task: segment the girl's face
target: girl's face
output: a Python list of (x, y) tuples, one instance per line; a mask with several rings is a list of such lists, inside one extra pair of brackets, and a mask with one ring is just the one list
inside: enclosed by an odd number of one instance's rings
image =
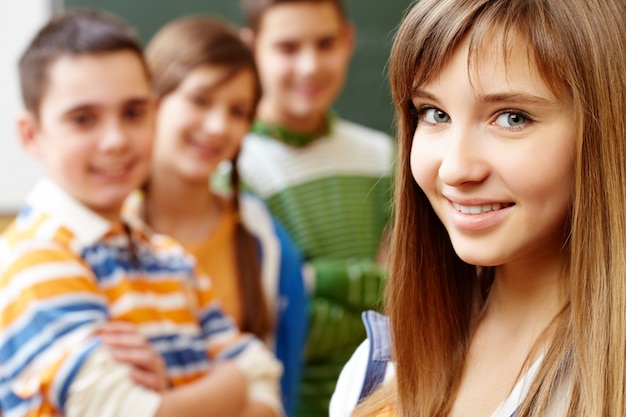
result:
[(244, 69), (225, 80), (228, 69), (223, 67), (206, 65), (192, 69), (176, 89), (161, 99), (157, 117), (157, 136), (155, 146), (154, 162), (156, 170), (166, 170), (173, 175), (178, 175), (190, 180), (206, 181), (221, 161), (231, 159), (238, 150), (245, 135), (248, 131), (254, 113), (256, 82), (252, 69)]
[(412, 100), (418, 113), (418, 122), (411, 149), (411, 169), (414, 177), (447, 230), (456, 253), (467, 263), (486, 266), (493, 266), (516, 262), (534, 263), (553, 258), (564, 245), (565, 227), (573, 192), (575, 147), (577, 135), (572, 104), (555, 96), (542, 80), (533, 63), (529, 60), (525, 43), (519, 40), (511, 45), (510, 60), (505, 64), (502, 54), (484, 53), (470, 74), (468, 70), (468, 40), (460, 44), (447, 66), (434, 80), (415, 89)]

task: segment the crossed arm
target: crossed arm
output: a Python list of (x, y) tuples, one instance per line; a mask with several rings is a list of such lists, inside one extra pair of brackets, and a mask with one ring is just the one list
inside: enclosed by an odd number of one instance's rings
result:
[[(87, 415), (91, 412), (108, 416), (126, 415), (132, 410), (133, 415), (163, 417), (184, 415), (192, 417), (201, 416), (278, 417), (279, 410), (265, 402), (255, 401), (249, 394), (249, 386), (257, 384), (264, 378), (256, 365), (255, 375), (245, 368), (250, 360), (255, 363), (268, 353), (262, 349), (252, 348), (235, 359), (216, 363), (206, 375), (195, 381), (178, 387), (172, 387), (167, 375), (164, 361), (131, 322), (112, 322), (105, 325), (100, 332), (105, 348), (94, 352), (86, 362), (73, 383), (66, 407), (67, 417)], [(276, 368), (270, 365), (265, 371), (270, 380), (276, 377)], [(106, 404), (93, 399), (107, 397)], [(100, 373), (99, 378), (93, 378), (91, 373)], [(110, 371), (100, 372), (102, 367), (107, 367)], [(111, 400), (119, 397), (117, 403)], [(266, 357), (271, 362), (273, 358)]]

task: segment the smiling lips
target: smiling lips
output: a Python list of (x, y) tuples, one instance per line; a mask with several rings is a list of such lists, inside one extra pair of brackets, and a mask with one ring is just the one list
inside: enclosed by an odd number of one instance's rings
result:
[(503, 208), (511, 207), (514, 203), (495, 203), (479, 205), (462, 205), (456, 202), (452, 202), (453, 207), (459, 212), (463, 214), (477, 215), (493, 211), (497, 211)]
[(125, 175), (131, 170), (134, 165), (134, 160), (129, 162), (112, 165), (104, 166), (92, 167), (92, 171), (98, 175), (109, 178), (117, 178)]
[(198, 156), (199, 156), (203, 159), (209, 159), (218, 158), (222, 153), (222, 148), (214, 144), (208, 144), (196, 139), (192, 139), (188, 142), (192, 147)]

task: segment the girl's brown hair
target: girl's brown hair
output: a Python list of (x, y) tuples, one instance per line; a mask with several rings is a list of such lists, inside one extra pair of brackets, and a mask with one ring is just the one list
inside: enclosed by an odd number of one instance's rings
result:
[(515, 417), (543, 416), (557, 398), (555, 391), (561, 389), (569, 400), (566, 416), (621, 417), (626, 409), (626, 248), (625, 230), (626, 168), (626, 3), (621, 0), (420, 0), (405, 17), (396, 35), (389, 63), (390, 80), (397, 121), (399, 152), (395, 199), (396, 214), (386, 306), (391, 322), (397, 372), (396, 385), (382, 389), (359, 407), (354, 415), (373, 415), (385, 407), (395, 407), (398, 416), (425, 417), (444, 416), (449, 412), (458, 388), (469, 343), (471, 325), (484, 304), (483, 287), (490, 284), (490, 271), (479, 275), (476, 267), (464, 263), (454, 252), (445, 229), (411, 175), (409, 158), (413, 135), (417, 125), (411, 94), (414, 88), (430, 81), (443, 70), (461, 39), (470, 38), (469, 66), (490, 50), (484, 43), (494, 41), (503, 46), (497, 50), (506, 54), (527, 53), (548, 86), (559, 98), (572, 101), (576, 114), (572, 121), (578, 129), (574, 192), (569, 224), (569, 238), (564, 244), (569, 256), (564, 290), (569, 302), (553, 324), (552, 336), (540, 370)]
[[(234, 27), (213, 17), (196, 15), (177, 19), (164, 26), (153, 38), (146, 48), (146, 58), (153, 77), (153, 89), (158, 98), (166, 96), (175, 90), (190, 72), (196, 68), (205, 65), (221, 67), (228, 70), (219, 83), (223, 83), (243, 70), (252, 70), (256, 78), (255, 107), (260, 99), (261, 90), (252, 53), (240, 38)], [(233, 201), (237, 220), (235, 231), (235, 246), (243, 322), (241, 326), (241, 330), (253, 333), (263, 339), (268, 335), (272, 327), (271, 319), (263, 291), (260, 269), (260, 257), (256, 240), (242, 223), (239, 208), (240, 186), (235, 157), (231, 162), (232, 168), (231, 184)]]

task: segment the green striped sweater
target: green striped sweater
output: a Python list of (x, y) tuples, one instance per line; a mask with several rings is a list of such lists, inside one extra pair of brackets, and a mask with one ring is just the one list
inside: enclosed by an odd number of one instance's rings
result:
[(388, 135), (341, 119), (335, 119), (329, 134), (304, 146), (293, 146), (253, 132), (245, 139), (238, 166), (243, 180), (249, 188), (264, 199), (275, 216), (284, 224), (315, 273), (315, 277), (310, 306), (311, 318), (305, 365), (300, 391), (299, 417), (327, 416), (329, 400), (342, 367), (366, 335), (360, 317), (363, 310), (379, 307), (384, 283), (384, 270), (376, 262), (382, 235), (389, 221), (392, 170), (394, 151), (392, 140)]

